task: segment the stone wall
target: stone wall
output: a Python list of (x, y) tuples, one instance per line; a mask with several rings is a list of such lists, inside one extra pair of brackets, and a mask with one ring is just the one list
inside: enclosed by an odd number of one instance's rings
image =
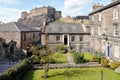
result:
[(5, 39), (8, 44), (11, 40), (18, 42), (17, 43), (16, 45), (19, 49), (21, 46), (21, 36), (20, 32), (0, 32), (0, 37)]
[(0, 39), (0, 58), (3, 58), (5, 56), (6, 52), (6, 47), (4, 45), (5, 40), (1, 38)]
[(21, 47), (25, 49), (27, 48), (25, 47), (29, 44), (35, 44), (39, 42), (40, 44), (40, 39), (41, 35), (40, 37), (40, 32), (22, 32), (21, 35)]

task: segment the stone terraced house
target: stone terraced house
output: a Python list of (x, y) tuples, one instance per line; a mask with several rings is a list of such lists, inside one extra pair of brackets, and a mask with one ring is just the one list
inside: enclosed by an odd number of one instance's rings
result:
[(41, 38), (40, 34), (40, 30), (35, 29), (31, 27), (29, 27), (20, 23), (16, 22), (11, 22), (9, 23), (8, 23), (0, 25), (0, 37), (5, 39), (6, 41), (6, 43), (8, 43), (12, 40), (16, 42), (16, 47), (22, 49), (26, 49), (26, 46), (29, 44), (35, 44), (39, 42), (40, 42), (40, 36)]
[(59, 45), (64, 45), (68, 50), (72, 49), (70, 50), (81, 51), (83, 52), (84, 51), (89, 51), (90, 44), (89, 40), (90, 42), (90, 33), (86, 31), (84, 27), (86, 27), (81, 25), (83, 24), (75, 23), (68, 23), (58, 22), (54, 22), (50, 24), (46, 26), (45, 26), (42, 28), (41, 41), (42, 44), (45, 44), (45, 37), (46, 33), (48, 37), (47, 36), (48, 40), (48, 43), (50, 47), (55, 47)]
[(105, 53), (106, 56), (113, 60), (120, 61), (120, 0), (111, 0), (111, 3), (105, 6), (104, 6), (100, 4), (95, 4), (93, 7), (93, 11), (90, 13), (89, 14), (91, 29), (91, 47), (90, 45), (91, 51), (95, 51), (95, 50), (100, 52)]

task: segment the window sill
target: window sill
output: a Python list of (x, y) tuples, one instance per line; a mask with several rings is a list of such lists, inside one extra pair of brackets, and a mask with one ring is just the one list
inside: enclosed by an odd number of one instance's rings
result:
[(115, 18), (113, 18), (113, 20), (117, 20), (119, 18), (117, 17)]

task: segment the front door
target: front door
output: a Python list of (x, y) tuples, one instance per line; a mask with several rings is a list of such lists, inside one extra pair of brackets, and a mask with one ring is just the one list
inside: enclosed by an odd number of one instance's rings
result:
[(109, 43), (107, 43), (106, 48), (106, 56), (109, 57), (110, 55), (110, 47)]
[(68, 43), (68, 36), (66, 35), (64, 35), (64, 45), (67, 45)]

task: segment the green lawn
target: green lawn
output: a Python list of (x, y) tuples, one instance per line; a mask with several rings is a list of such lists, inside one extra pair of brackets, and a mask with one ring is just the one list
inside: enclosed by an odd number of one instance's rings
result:
[(53, 57), (56, 63), (67, 63), (68, 61), (67, 56), (66, 58), (66, 54), (58, 53), (60, 52), (55, 52), (53, 55)]
[[(115, 73), (114, 70), (109, 69), (105, 68), (70, 68), (68, 69), (51, 69), (49, 72), (49, 78), (45, 80), (100, 80), (101, 80), (101, 75), (100, 77), (101, 73), (101, 70), (103, 70), (104, 74), (104, 78), (103, 80), (120, 80), (120, 74)], [(43, 70), (31, 70), (27, 72), (23, 78), (23, 80), (43, 80), (45, 79), (40, 78), (42, 77), (44, 73)]]
[[(88, 61), (92, 61), (92, 59), (93, 55), (89, 52), (85, 52), (83, 53), (84, 55), (84, 59)], [(76, 53), (71, 53), (71, 55), (74, 59), (74, 54)]]
[(88, 52), (84, 52), (84, 58), (87, 60), (92, 61), (92, 54)]

